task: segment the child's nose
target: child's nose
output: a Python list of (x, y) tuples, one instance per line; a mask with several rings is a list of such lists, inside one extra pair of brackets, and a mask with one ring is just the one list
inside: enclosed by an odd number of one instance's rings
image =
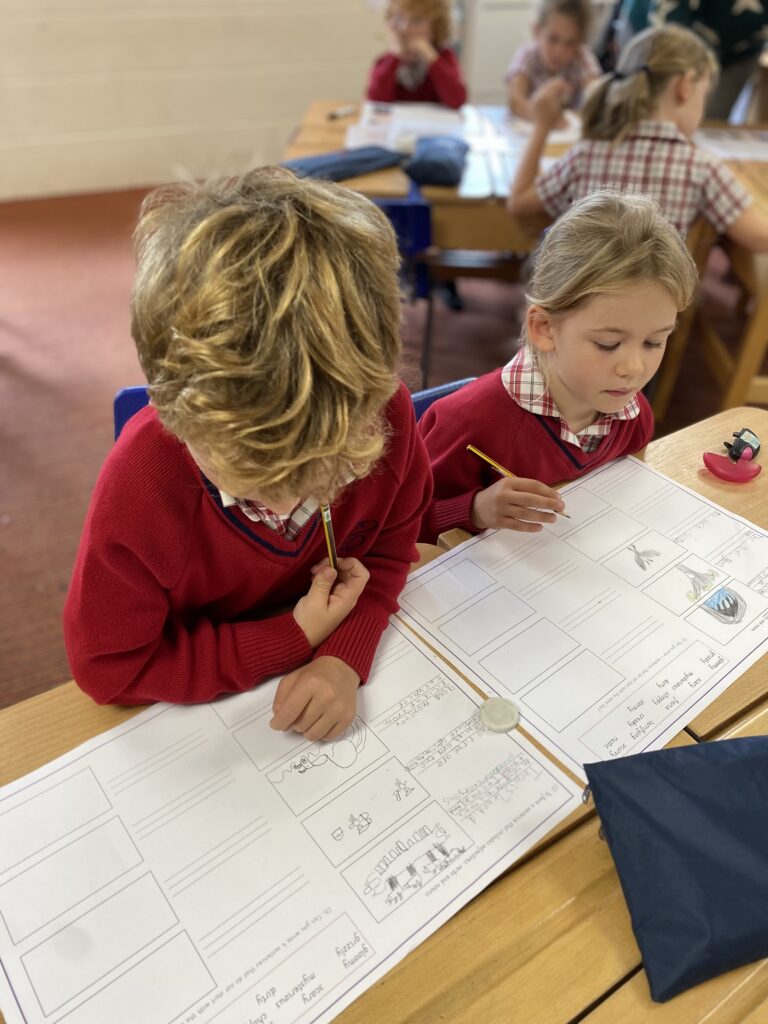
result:
[(632, 378), (640, 376), (643, 372), (644, 368), (644, 363), (641, 352), (627, 352), (622, 354), (622, 358), (617, 368), (619, 375), (625, 378)]

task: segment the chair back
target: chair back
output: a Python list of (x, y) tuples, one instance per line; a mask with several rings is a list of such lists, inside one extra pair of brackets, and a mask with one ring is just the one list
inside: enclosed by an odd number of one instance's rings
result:
[(429, 388), (416, 392), (411, 395), (415, 411), (416, 419), (419, 420), (425, 411), (437, 400), (450, 394), (477, 378), (469, 377)]
[[(148, 404), (149, 397), (146, 385), (139, 385), (123, 388), (117, 393), (114, 400), (114, 435), (117, 440), (126, 422), (136, 413)], [(475, 379), (473, 376), (463, 379), (447, 383), (413, 393), (411, 396), (414, 406), (417, 421), (433, 402), (455, 391)]]
[[(666, 416), (677, 381), (683, 358), (693, 327), (696, 316), (696, 297), (680, 315), (676, 326), (668, 340), (662, 364), (648, 390), (648, 395), (656, 421), (661, 422)], [(712, 247), (718, 234), (710, 223), (701, 216), (690, 227), (686, 240), (686, 244), (696, 265), (700, 278), (703, 274)]]
[(124, 387), (117, 393), (114, 399), (114, 436), (117, 440), (126, 422), (136, 413), (148, 404), (149, 400), (148, 390), (146, 385)]

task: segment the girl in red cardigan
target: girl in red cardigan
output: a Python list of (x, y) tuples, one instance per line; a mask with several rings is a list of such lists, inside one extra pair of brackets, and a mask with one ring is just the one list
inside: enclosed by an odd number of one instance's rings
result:
[(368, 100), (383, 102), (432, 102), (456, 109), (466, 102), (466, 90), (457, 58), (448, 45), (452, 35), (450, 0), (391, 0), (386, 9), (386, 18), (392, 37), (391, 51), (377, 59), (371, 73), (367, 93)]
[[(418, 424), (428, 450), (434, 478), (434, 498), (422, 527), (422, 540), (457, 526), (472, 532), (494, 527), (535, 533), (566, 507), (552, 484), (573, 479), (617, 457), (639, 451), (653, 436), (652, 412), (641, 390), (656, 372), (679, 311), (690, 303), (696, 286), (696, 268), (680, 236), (648, 196), (605, 191), (593, 193), (573, 205), (547, 232), (537, 252), (523, 331), (524, 345), (512, 361), (432, 405)], [(502, 477), (465, 447), (470, 443), (516, 475), (512, 478)]]

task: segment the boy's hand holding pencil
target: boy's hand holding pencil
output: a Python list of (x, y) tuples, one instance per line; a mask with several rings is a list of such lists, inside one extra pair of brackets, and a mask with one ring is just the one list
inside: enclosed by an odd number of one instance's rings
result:
[(293, 617), (306, 636), (311, 647), (316, 648), (333, 632), (353, 609), (369, 578), (369, 572), (359, 560), (354, 558), (337, 558), (338, 569), (334, 570), (326, 559), (312, 568), (312, 583), (308, 592), (296, 604), (293, 610)]
[(510, 471), (472, 445), (468, 445), (467, 450), (493, 467), (503, 478), (480, 492), (475, 497), (472, 508), (472, 519), (477, 529), (498, 528), (511, 529), (520, 532), (538, 532), (543, 528), (543, 524), (555, 522), (557, 515), (566, 516), (564, 503), (558, 491), (536, 480), (515, 477)]
[[(275, 695), (271, 728), (280, 731), (293, 731), (301, 733), (309, 740), (334, 739), (347, 727), (356, 714), (359, 677), (353, 669), (337, 657), (321, 656), (282, 678)], [(294, 618), (313, 648), (317, 648), (340, 624), (353, 609), (369, 578), (369, 572), (358, 559), (337, 557), (331, 529), (326, 535), (330, 556), (312, 568), (312, 582), (308, 593), (298, 601), (293, 610)], [(332, 558), (336, 563), (336, 569), (330, 563)]]

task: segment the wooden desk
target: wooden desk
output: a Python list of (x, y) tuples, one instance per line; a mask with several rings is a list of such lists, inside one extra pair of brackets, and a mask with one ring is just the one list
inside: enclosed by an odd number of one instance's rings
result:
[[(651, 1003), (621, 889), (606, 845), (598, 838), (595, 814), (585, 812), (582, 820), (518, 864), (448, 922), (342, 1014), (339, 1024), (365, 1024), (382, 1018), (393, 1024), (463, 1024), (481, 1020), (488, 1024), (566, 1024), (612, 992), (585, 1020), (592, 1024), (643, 1024), (647, 1019), (680, 1024), (762, 1024), (768, 1005), (768, 965), (758, 963), (720, 977), (660, 1007)], [(0, 782), (5, 783), (63, 753), (79, 743), (131, 717), (137, 710), (97, 706), (70, 683), (0, 712)], [(736, 409), (651, 443), (646, 452), (647, 463), (727, 508), (768, 529), (768, 471), (748, 485), (729, 485), (709, 475), (700, 461), (703, 450), (719, 450), (722, 440), (746, 423), (768, 438), (768, 410)], [(699, 735), (750, 735), (768, 728), (768, 659), (764, 659), (740, 679), (694, 723)], [(424, 560), (437, 556), (437, 549), (424, 549)], [(693, 736), (682, 734), (677, 743), (695, 742)]]
[[(442, 249), (473, 249), (531, 251), (535, 248), (542, 229), (550, 222), (548, 217), (533, 219), (523, 224), (514, 221), (505, 214), (503, 197), (493, 195), (474, 198), (462, 194), (461, 188), (424, 187), (421, 191), (431, 206), (432, 222), (432, 244)], [(336, 120), (328, 120), (328, 113), (345, 105), (342, 101), (317, 100), (310, 105), (292, 137), (283, 157), (287, 159), (343, 149), (347, 127), (356, 120), (358, 113)], [(403, 197), (409, 192), (410, 180), (400, 169), (395, 168), (348, 180), (344, 183), (370, 197), (387, 198)], [(494, 185), (489, 183), (489, 189), (493, 192)], [(489, 169), (489, 180), (494, 176)]]
[[(357, 117), (356, 113), (340, 119), (329, 119), (329, 113), (350, 104), (340, 101), (316, 100), (309, 107), (299, 125), (294, 132), (283, 155), (284, 160), (330, 152), (344, 148), (346, 130)], [(398, 167), (348, 179), (343, 183), (367, 196), (379, 198), (404, 198), (410, 190), (410, 179)]]

